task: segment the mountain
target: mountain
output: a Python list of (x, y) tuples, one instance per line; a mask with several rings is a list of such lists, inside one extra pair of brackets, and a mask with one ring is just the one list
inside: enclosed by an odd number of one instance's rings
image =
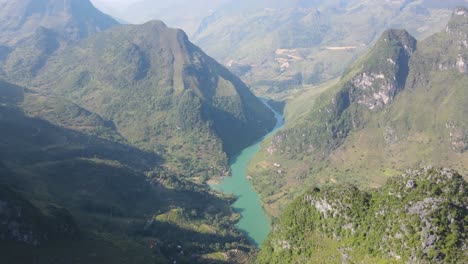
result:
[(25, 74), (23, 66), (18, 74), (13, 67), (9, 67), (13, 54), (8, 57), (3, 68), (10, 80), (25, 85), (39, 93), (66, 99), (114, 123), (118, 132), (130, 143), (146, 150), (157, 152), (166, 157), (171, 168), (182, 171), (186, 175), (198, 176), (208, 171), (212, 174), (221, 174), (227, 161), (224, 153), (233, 154), (257, 139), (273, 127), (275, 120), (270, 110), (252, 94), (242, 81), (191, 43), (183, 31), (169, 28), (161, 22), (153, 21), (140, 26), (130, 25), (116, 27), (84, 40), (54, 53), (42, 64), (40, 70)]
[(275, 125), (273, 114), (249, 89), (242, 81), (190, 42), (183, 31), (170, 28), (158, 20), (141, 25), (119, 25), (112, 19), (98, 11), (87, 1), (63, 0), (33, 1), (0, 2), (1, 11), (15, 14), (2, 16), (0, 59), (0, 211), (0, 239), (2, 259), (9, 263), (174, 263), (225, 263), (228, 255), (232, 261), (249, 259), (254, 249), (248, 238), (234, 227), (240, 216), (229, 207), (236, 199), (212, 191), (206, 183), (209, 177), (227, 175), (228, 157), (258, 139)]
[(466, 8), (459, 8), (454, 13), (446, 28), (441, 32), (418, 42), (405, 30), (389, 30), (384, 33), (374, 47), (345, 71), (341, 79), (320, 87), (321, 93), (312, 88), (285, 104), (286, 127), (264, 144), (261, 151), (251, 164), (249, 174), (253, 179), (254, 186), (260, 193), (267, 210), (276, 215), (284, 205), (307, 185), (318, 185), (337, 182), (350, 182), (360, 186), (376, 187), (382, 186), (387, 178), (414, 166), (431, 165), (452, 167), (466, 176), (468, 123), (466, 119), (468, 95), (466, 89), (468, 83), (466, 63), (468, 54), (467, 33), (468, 12)]
[(211, 254), (220, 254), (236, 249), (245, 254), (253, 249), (250, 243), (234, 227), (238, 215), (229, 208), (232, 198), (220, 196), (210, 191), (207, 186), (187, 181), (161, 167), (164, 160), (158, 155), (118, 142), (119, 135), (112, 123), (70, 102), (38, 94), (31, 90), (1, 81), (0, 86), (0, 164), (0, 239), (2, 260), (8, 263), (100, 263), (104, 262), (125, 263), (165, 263), (176, 261), (180, 263), (224, 263), (220, 261), (210, 262)]
[(16, 1), (0, 0), (0, 62), (5, 70), (0, 69), (0, 76), (5, 77), (5, 71), (9, 73), (9, 79), (13, 81), (22, 79), (26, 76), (31, 77), (41, 70), (48, 58), (54, 53), (82, 39), (105, 30), (111, 27), (119, 25), (117, 21), (95, 9), (89, 0), (20, 0)]
[(12, 45), (33, 33), (39, 28), (47, 28), (67, 40), (74, 41), (81, 39), (119, 24), (115, 20), (95, 9), (89, 0), (20, 0), (16, 1), (0, 0), (0, 32), (2, 32), (0, 39), (0, 44), (6, 43)]
[(281, 217), (267, 240), (263, 246), (256, 263), (465, 263), (468, 258), (466, 253), (467, 239), (466, 235), (467, 195), (467, 183), (457, 172), (446, 169), (425, 168), (417, 170), (411, 170), (400, 176), (391, 178), (385, 186), (378, 190), (363, 191), (352, 185), (328, 186), (320, 189), (316, 188), (307, 192), (292, 203)]
[[(69, 34), (69, 28), (83, 27), (91, 22), (114, 21), (98, 11), (87, 1), (47, 1), (33, 2), (23, 0), (5, 5), (12, 13), (17, 12), (18, 16), (4, 18), (12, 25), (17, 17), (20, 21), (45, 21), (40, 23), (29, 22), (20, 27), (5, 27), (5, 31), (21, 36), (23, 32), (28, 32), (20, 42), (6, 47), (1, 57), (0, 75), (8, 81), (28, 87), (43, 95), (71, 102), (109, 121), (128, 143), (159, 153), (167, 158), (168, 168), (197, 178), (200, 174), (217, 175), (225, 173), (227, 158), (225, 153), (233, 154), (261, 136), (274, 125), (274, 117), (270, 110), (258, 100), (240, 80), (190, 42), (183, 31), (169, 28), (161, 22), (155, 21), (138, 26), (131, 25), (114, 27), (98, 34), (91, 34), (83, 40), (74, 39), (85, 36)], [(80, 16), (79, 10), (85, 12), (87, 16)], [(101, 24), (95, 22), (94, 27)]]
[(204, 20), (192, 38), (194, 42), (216, 59), (226, 65), (252, 87), (256, 94), (282, 98), (289, 95), (292, 89), (318, 84), (339, 76), (350, 63), (365, 52), (374, 44), (385, 28), (397, 28), (404, 27), (417, 37), (426, 37), (443, 29), (449, 18), (452, 9), (457, 4), (467, 4), (466, 0), (450, 1), (361, 1), (357, 0), (347, 1), (267, 1), (257, 0), (255, 1), (230, 1)]

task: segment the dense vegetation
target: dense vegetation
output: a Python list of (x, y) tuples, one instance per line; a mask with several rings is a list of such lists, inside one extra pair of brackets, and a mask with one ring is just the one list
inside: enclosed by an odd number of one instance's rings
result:
[(0, 50), (0, 162), (0, 235), (2, 261), (18, 263), (216, 263), (248, 261), (254, 246), (234, 227), (239, 215), (229, 207), (235, 198), (218, 194), (210, 190), (206, 182), (209, 178), (227, 174), (227, 157), (257, 139), (275, 124), (273, 113), (235, 76), (192, 44), (181, 30), (172, 29), (157, 21), (137, 26), (120, 26), (112, 19), (96, 10), (88, 0), (1, 1)]
[[(33, 101), (37, 105), (29, 105), (29, 110), (34, 110), (41, 100), (50, 103), (53, 99), (48, 99), (17, 86), (1, 81), (0, 88), (0, 190), (1, 219), (0, 232), (2, 260), (8, 263), (75, 263), (79, 262), (92, 263), (112, 262), (121, 263), (165, 263), (176, 260), (180, 263), (208, 263), (213, 253), (220, 254), (218, 262), (224, 262), (223, 252), (238, 250), (246, 256), (252, 247), (245, 237), (237, 231), (234, 225), (238, 216), (229, 207), (233, 197), (220, 196), (210, 191), (207, 186), (190, 182), (160, 166), (164, 160), (156, 154), (100, 137), (101, 133), (119, 135), (116, 131), (99, 118), (72, 104), (54, 109), (52, 104), (31, 113), (57, 117), (56, 122), (65, 117), (74, 129), (59, 126), (35, 117), (28, 116), (21, 105)], [(78, 132), (82, 125), (88, 133)], [(94, 127), (97, 131), (89, 131), (87, 127)]]
[[(209, 177), (222, 175), (228, 162), (225, 153), (233, 154), (261, 136), (275, 124), (272, 112), (258, 100), (240, 80), (188, 41), (187, 37), (182, 31), (168, 28), (161, 22), (154, 21), (140, 26), (124, 26), (116, 27), (63, 49), (46, 53), (29, 61), (24, 60), (26, 53), (39, 54), (38, 47), (53, 45), (43, 37), (46, 31), (37, 32), (27, 41), (28, 45), (18, 47), (7, 57), (3, 68), (7, 79), (25, 85), (42, 94), (50, 94), (79, 105), (113, 123), (120, 135), (130, 143), (146, 150), (158, 153), (166, 158), (168, 168), (188, 177), (199, 177), (207, 172)], [(33, 65), (30, 69), (22, 64)], [(18, 67), (17, 60), (22, 62)], [(34, 62), (43, 61), (39, 64)]]
[[(408, 168), (421, 165), (449, 166), (466, 175), (468, 122), (466, 118), (468, 94), (466, 88), (468, 83), (466, 63), (468, 59), (466, 23), (468, 17), (465, 7), (456, 10), (446, 30), (417, 43), (405, 30), (390, 30), (385, 32), (372, 50), (349, 67), (341, 79), (317, 88), (322, 94), (312, 89), (288, 102), (285, 109), (286, 127), (263, 145), (262, 150), (251, 165), (250, 171), (255, 187), (260, 193), (268, 211), (276, 215), (286, 203), (306, 185), (318, 185), (330, 182), (350, 182), (362, 186), (377, 187), (383, 185), (388, 177), (396, 175)], [(281, 168), (274, 167), (276, 162)]]
[(285, 211), (275, 226), (272, 233), (264, 244), (256, 263), (430, 263), (465, 263), (468, 259), (465, 249), (468, 242), (466, 230), (468, 226), (467, 194), (468, 188), (466, 181), (456, 172), (445, 169), (424, 168), (419, 170), (410, 170), (402, 176), (391, 178), (383, 188), (370, 191), (363, 191), (352, 185), (335, 185), (315, 188), (295, 200)]
[[(415, 48), (416, 40), (403, 30), (390, 30), (385, 32), (370, 53), (366, 57), (355, 63), (354, 67), (347, 70), (351, 72), (345, 75), (339, 84), (330, 91), (320, 96), (306, 120), (296, 127), (281, 132), (286, 135), (279, 145), (289, 159), (301, 159), (302, 155), (316, 154), (325, 156), (342, 143), (351, 130), (358, 128), (367, 122), (365, 114), (368, 110), (381, 109), (391, 102), (398, 93), (404, 86), (408, 72), (408, 58)], [(390, 59), (395, 63), (389, 63)]]

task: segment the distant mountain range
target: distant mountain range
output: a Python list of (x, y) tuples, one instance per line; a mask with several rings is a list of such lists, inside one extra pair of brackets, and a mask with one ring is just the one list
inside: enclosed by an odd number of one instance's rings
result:
[(209, 17), (205, 18), (196, 33), (192, 36), (195, 42), (215, 58), (226, 65), (252, 87), (256, 93), (272, 97), (283, 98), (289, 94), (291, 89), (317, 84), (334, 78), (340, 75), (347, 65), (365, 52), (374, 44), (385, 28), (404, 28), (419, 38), (426, 37), (442, 29), (448, 21), (452, 9), (457, 5), (467, 4), (466, 0), (448, 1), (365, 1), (354, 0), (348, 1), (258, 1), (232, 1), (221, 7)]
[(444, 1), (422, 0), (398, 1), (389, 0), (379, 1), (362, 1), (358, 0), (344, 1), (337, 0), (329, 1), (320, 0), (300, 1), (266, 1), (262, 0), (246, 1), (242, 0), (194, 1), (177, 0), (168, 2), (139, 0), (128, 3), (123, 9), (122, 4), (107, 3), (112, 9), (96, 0), (98, 4), (116, 16), (132, 23), (144, 23), (153, 19), (160, 19), (170, 26), (184, 29), (195, 43), (250, 85), (256, 94), (283, 100), (294, 90), (313, 85), (338, 77), (351, 62), (364, 53), (374, 44), (385, 28), (405, 28), (417, 38), (424, 38), (442, 29), (449, 19), (452, 9), (459, 5), (466, 5), (468, 0), (454, 0)]

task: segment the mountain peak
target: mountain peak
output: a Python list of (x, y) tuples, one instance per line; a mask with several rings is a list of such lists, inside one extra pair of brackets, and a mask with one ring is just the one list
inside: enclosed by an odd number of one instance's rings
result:
[(455, 9), (449, 22), (446, 29), (446, 32), (465, 37), (468, 35), (468, 8), (464, 7), (459, 7)]
[(464, 7), (459, 7), (457, 8), (456, 8), (453, 15), (456, 16), (462, 16), (467, 17), (468, 15), (468, 8)]
[(183, 30), (175, 28), (169, 27), (162, 21), (160, 20), (151, 20), (140, 26), (134, 27), (137, 28), (142, 32), (149, 34), (153, 34), (156, 32), (160, 33), (160, 34), (164, 32), (175, 34), (176, 36), (180, 36), (180, 35), (188, 41), (188, 38)]
[(389, 29), (384, 32), (376, 44), (371, 50), (364, 60), (360, 62), (363, 71), (352, 77), (351, 82), (356, 89), (353, 93), (353, 98), (357, 98), (357, 102), (371, 110), (376, 109), (380, 109), (386, 105), (391, 103), (396, 95), (403, 87), (408, 74), (408, 67), (409, 59), (416, 49), (417, 40), (405, 30), (397, 29)]
[(385, 46), (389, 45), (388, 42), (391, 45), (401, 45), (408, 54), (409, 54), (413, 53), (416, 48), (416, 39), (404, 29), (387, 29), (382, 35), (377, 44), (377, 46), (380, 45), (385, 45)]
[(12, 45), (33, 32), (39, 27), (43, 27), (51, 29), (63, 37), (67, 40), (75, 41), (111, 27), (120, 24), (110, 17), (96, 9), (89, 0), (17, 0), (13, 1), (7, 0), (0, 0), (0, 30), (3, 34), (0, 38), (0, 42), (8, 42)]
[(163, 21), (159, 20), (152, 20), (150, 21), (149, 21), (143, 24), (143, 26), (152, 27), (160, 29), (166, 29), (168, 28), (166, 24)]

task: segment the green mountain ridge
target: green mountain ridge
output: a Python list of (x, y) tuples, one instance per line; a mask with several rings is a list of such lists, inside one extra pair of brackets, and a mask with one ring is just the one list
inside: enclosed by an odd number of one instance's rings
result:
[[(274, 117), (270, 110), (257, 99), (241, 81), (191, 43), (183, 31), (168, 28), (162, 22), (154, 21), (142, 25), (134, 26), (130, 25), (116, 27), (61, 49), (54, 49), (56, 39), (47, 37), (51, 32), (47, 29), (41, 29), (26, 42), (25, 47), (20, 47), (8, 55), (2, 68), (6, 79), (28, 87), (39, 93), (67, 100), (79, 105), (113, 123), (120, 135), (132, 144), (173, 158), (171, 168), (177, 169), (185, 167), (191, 162), (195, 167), (185, 169), (185, 174), (195, 174), (210, 170), (215, 175), (221, 175), (227, 162), (224, 152), (233, 154), (257, 139), (274, 125)], [(31, 60), (26, 60), (28, 54), (32, 54)], [(193, 156), (189, 161), (183, 156)], [(189, 153), (197, 153), (196, 157)]]
[(465, 263), (468, 258), (466, 251), (467, 240), (466, 233), (468, 212), (466, 207), (468, 190), (466, 182), (458, 173), (447, 169), (435, 169), (429, 167), (418, 170), (410, 170), (400, 176), (392, 178), (379, 190), (363, 191), (352, 185), (335, 185), (309, 191), (297, 199), (286, 209), (263, 246), (256, 263), (429, 263)]
[(156, 145), (188, 146), (211, 147), (215, 149), (198, 151), (211, 153), (212, 158), (223, 157), (222, 150), (231, 153), (236, 152), (265, 133), (274, 124), (274, 119), (269, 109), (253, 96), (243, 83), (189, 42), (186, 35), (181, 31), (168, 28), (160, 22), (151, 22), (140, 26), (124, 26), (110, 30), (66, 50), (51, 59), (46, 70), (33, 80), (33, 85), (44, 91), (68, 98), (113, 121), (121, 134), (131, 142), (153, 151), (168, 151)]
[[(305, 182), (312, 186), (333, 182), (349, 182), (359, 185), (373, 187), (382, 186), (387, 178), (414, 166), (425, 165), (447, 166), (458, 170), (466, 176), (466, 144), (467, 125), (466, 120), (466, 57), (466, 8), (459, 8), (454, 13), (453, 17), (445, 30), (417, 43), (405, 30), (389, 30), (384, 33), (374, 48), (348, 68), (341, 79), (330, 85), (324, 85), (326, 91), (318, 95), (312, 89), (286, 104), (286, 127), (263, 145), (261, 153), (255, 158), (249, 169), (255, 188), (259, 191), (268, 212), (274, 215), (303, 188)], [(280, 164), (281, 168), (275, 168), (274, 163)]]

